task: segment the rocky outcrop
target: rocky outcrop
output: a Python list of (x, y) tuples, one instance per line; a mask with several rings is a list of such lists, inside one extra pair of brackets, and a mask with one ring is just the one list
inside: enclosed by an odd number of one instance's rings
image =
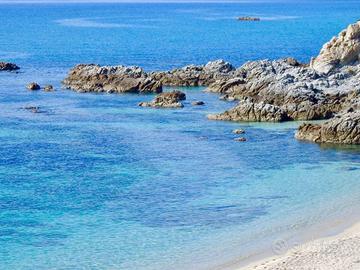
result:
[(21, 68), (16, 65), (17, 64), (5, 62), (0, 62), (0, 71), (13, 71), (18, 70)]
[[(251, 102), (256, 103), (268, 104), (281, 109), (287, 116), (282, 120), (314, 120), (327, 119), (331, 117), (336, 113), (346, 108), (354, 97), (360, 94), (353, 89), (360, 89), (360, 68), (356, 66), (350, 68), (344, 67), (335, 74), (329, 75), (320, 75), (308, 66), (300, 63), (291, 58), (273, 61), (267, 60), (250, 62), (246, 63), (234, 72), (233, 78), (229, 79), (222, 79), (218, 80), (209, 86), (207, 90), (212, 92), (216, 92), (222, 94), (224, 99), (231, 100), (241, 100), (250, 98)], [(266, 117), (260, 121), (268, 121)], [(243, 118), (248, 119), (247, 114)], [(239, 114), (242, 110), (237, 110)], [(235, 119), (241, 119), (240, 116)]]
[(162, 92), (162, 83), (152, 78), (139, 67), (111, 66), (88, 65), (80, 64), (73, 68), (63, 82), (67, 88), (80, 92), (96, 92), (119, 93), (124, 93), (128, 92), (135, 93), (158, 93)]
[(186, 94), (180, 91), (172, 91), (174, 92), (170, 92), (162, 93), (156, 96), (153, 101), (149, 102), (143, 102), (139, 103), (139, 106), (145, 107), (164, 108), (182, 108), (183, 106), (182, 102), (181, 101), (186, 99)]
[(287, 114), (280, 107), (260, 102), (261, 103), (254, 103), (250, 101), (245, 100), (240, 102), (237, 106), (229, 110), (219, 114), (214, 114), (208, 115), (208, 119), (213, 120), (239, 121), (262, 122), (260, 121), (273, 122), (281, 122), (287, 120)]
[(335, 69), (348, 65), (358, 64), (360, 59), (360, 20), (357, 23), (349, 25), (347, 29), (343, 30), (338, 36), (333, 38), (327, 43), (322, 48), (320, 53), (317, 57), (312, 59), (310, 65), (316, 72), (320, 73), (327, 74)]
[(300, 140), (305, 140), (320, 143), (350, 144), (360, 144), (360, 111), (358, 111), (343, 113), (321, 124), (304, 124), (300, 126), (296, 134), (296, 138)]
[(190, 65), (179, 69), (175, 69), (167, 72), (157, 72), (151, 73), (151, 77), (160, 82), (165, 86), (207, 86), (214, 82), (218, 79), (231, 77), (235, 69), (231, 64), (222, 60), (215, 60), (217, 61), (210, 62), (205, 65), (196, 66), (194, 65)]

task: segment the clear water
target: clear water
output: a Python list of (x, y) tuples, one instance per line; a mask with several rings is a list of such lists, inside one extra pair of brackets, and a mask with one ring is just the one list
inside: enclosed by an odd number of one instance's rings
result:
[[(0, 5), (0, 59), (18, 63), (22, 68), (21, 73), (0, 73), (0, 269), (176, 269), (206, 269), (229, 266), (235, 261), (268, 249), (277, 252), (279, 240), (285, 240), (327, 220), (335, 221), (344, 216), (358, 215), (360, 200), (360, 148), (322, 146), (296, 141), (293, 136), (298, 123), (274, 124), (245, 124), (208, 121), (205, 114), (226, 110), (234, 104), (219, 101), (217, 95), (203, 93), (200, 88), (183, 89), (188, 97), (185, 108), (178, 110), (156, 110), (136, 107), (139, 101), (150, 100), (153, 96), (80, 94), (60, 89), (60, 82), (73, 64), (87, 62), (140, 65), (149, 70), (164, 69), (191, 63), (204, 63), (212, 59), (223, 58), (237, 65), (252, 59), (293, 56), (305, 62), (317, 53), (322, 44), (350, 23), (357, 20), (360, 9), (359, 1), (319, 1), (315, 3), (294, 1), (262, 4), (162, 4)], [(24, 85), (31, 81), (54, 84), (58, 91), (51, 93), (25, 91)], [(235, 143), (231, 131), (235, 128), (246, 128), (247, 143)], [(246, 15), (259, 16), (264, 20), (259, 23), (240, 23), (233, 18)], [(41, 106), (45, 113), (33, 114), (20, 108), (30, 105)], [(204, 100), (207, 106), (194, 108), (188, 104), (193, 100)]]

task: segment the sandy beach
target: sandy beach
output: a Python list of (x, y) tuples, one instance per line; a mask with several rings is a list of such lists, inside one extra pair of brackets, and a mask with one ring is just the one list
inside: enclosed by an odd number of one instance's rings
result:
[(251, 264), (238, 270), (266, 270), (311, 270), (345, 270), (360, 269), (360, 223), (357, 223), (343, 232), (335, 236), (314, 240), (291, 249), (284, 255), (270, 257)]

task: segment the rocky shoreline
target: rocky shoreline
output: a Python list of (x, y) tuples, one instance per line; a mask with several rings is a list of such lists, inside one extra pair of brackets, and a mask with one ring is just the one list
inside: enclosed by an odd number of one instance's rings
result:
[[(162, 93), (164, 86), (203, 86), (208, 87), (206, 91), (221, 94), (221, 99), (238, 102), (235, 107), (222, 113), (209, 115), (208, 118), (212, 120), (243, 121), (256, 121), (277, 122), (299, 120), (330, 120), (320, 125), (302, 125), (296, 135), (298, 139), (320, 142), (359, 144), (359, 124), (358, 118), (360, 107), (360, 21), (349, 26), (329, 42), (324, 45), (319, 55), (311, 60), (310, 64), (303, 64), (292, 58), (273, 60), (265, 60), (248, 62), (238, 68), (223, 60), (219, 60), (198, 66), (192, 65), (181, 68), (163, 72), (146, 72), (139, 67), (84, 65), (78, 65), (73, 68), (63, 82), (66, 88), (80, 92), (135, 93)], [(182, 103), (172, 94), (160, 94), (154, 101), (140, 104), (141, 106), (160, 107), (182, 107)]]

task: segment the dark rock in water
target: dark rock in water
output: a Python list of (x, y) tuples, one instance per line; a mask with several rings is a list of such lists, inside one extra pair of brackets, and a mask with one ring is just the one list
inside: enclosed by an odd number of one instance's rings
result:
[(54, 87), (51, 85), (47, 85), (44, 87), (44, 91), (49, 92), (50, 92), (54, 91)]
[(80, 92), (96, 92), (119, 93), (158, 93), (162, 92), (162, 83), (152, 78), (139, 67), (111, 66), (88, 65), (80, 64), (73, 68), (63, 82), (67, 88)]
[(248, 140), (247, 139), (243, 137), (237, 137), (239, 138), (235, 138), (234, 141), (240, 142), (244, 142)]
[(256, 17), (252, 17), (247, 16), (243, 17), (238, 17), (237, 20), (242, 21), (260, 21), (260, 18)]
[(29, 90), (33, 91), (35, 90), (39, 90), (41, 89), (40, 85), (34, 82), (30, 83), (29, 83), (26, 88)]
[(320, 143), (350, 144), (360, 144), (360, 111), (354, 111), (340, 114), (333, 118), (321, 124), (304, 124), (300, 126), (295, 136), (298, 140), (305, 140)]
[(191, 104), (194, 106), (201, 106), (206, 104), (202, 101), (193, 101)]
[(139, 106), (145, 107), (166, 108), (179, 108), (183, 107), (183, 103), (179, 102), (186, 99), (186, 94), (180, 91), (172, 91), (174, 92), (170, 92), (162, 93), (156, 96), (153, 101), (149, 102), (143, 102), (139, 103)]
[(245, 130), (241, 129), (237, 129), (233, 130), (233, 133), (236, 134), (244, 134), (245, 132)]
[(165, 86), (207, 86), (221, 78), (227, 78), (231, 77), (235, 69), (231, 64), (222, 60), (216, 60), (200, 66), (191, 65), (165, 72), (155, 72), (151, 73), (151, 77), (160, 82)]
[(17, 64), (5, 62), (0, 62), (0, 71), (11, 71), (18, 70), (21, 68), (16, 65)]
[(223, 113), (212, 115), (208, 115), (208, 119), (213, 120), (239, 121), (256, 122), (264, 121), (271, 122), (279, 122), (286, 121), (288, 117), (285, 111), (283, 111), (280, 107), (269, 104), (263, 103), (255, 103), (244, 100), (240, 102), (237, 106)]

